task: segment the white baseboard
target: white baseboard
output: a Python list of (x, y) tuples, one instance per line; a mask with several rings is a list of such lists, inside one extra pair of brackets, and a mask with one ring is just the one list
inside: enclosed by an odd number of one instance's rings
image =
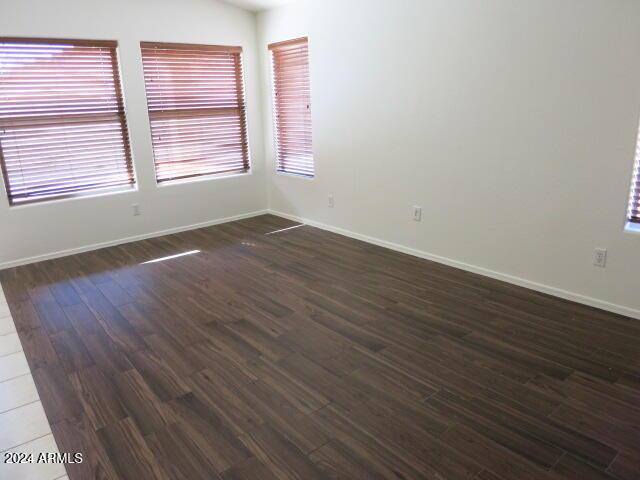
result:
[(565, 290), (485, 268), (448, 258), (365, 235), (348, 230), (277, 211), (269, 210), (271, 214), (352, 238), (400, 252), (464, 270), (554, 296), (636, 319), (640, 319), (640, 310), (635, 309)]
[(0, 270), (99, 249), (132, 242), (186, 231), (253, 217), (265, 214), (271, 214), (369, 243), (471, 272), (561, 298), (604, 310), (634, 318), (640, 320), (640, 310), (613, 303), (532, 281), (519, 277), (503, 273), (408, 247), (319, 222), (273, 210), (260, 210), (252, 212), (164, 230), (89, 245), (0, 263)]
[(270, 213), (267, 209), (244, 214), (207, 221), (195, 224), (187, 225), (159, 231), (98, 243), (49, 253), (0, 263), (0, 270), (52, 259), (118, 245), (132, 242), (186, 231), (244, 219)]

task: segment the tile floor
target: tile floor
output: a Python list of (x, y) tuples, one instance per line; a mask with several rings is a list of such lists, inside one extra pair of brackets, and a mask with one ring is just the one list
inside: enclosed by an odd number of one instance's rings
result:
[(0, 479), (25, 480), (61, 480), (68, 479), (64, 465), (60, 464), (50, 464), (28, 463), (9, 464), (4, 462), (6, 453), (32, 453), (34, 460), (40, 452), (54, 453), (59, 451), (53, 436), (32, 377), (3, 292), (0, 285)]

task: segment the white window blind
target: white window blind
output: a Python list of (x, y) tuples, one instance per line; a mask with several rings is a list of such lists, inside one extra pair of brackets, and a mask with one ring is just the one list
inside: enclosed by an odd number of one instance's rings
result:
[(18, 38), (0, 38), (0, 164), (10, 204), (17, 204), (122, 188), (130, 188), (135, 182), (117, 58), (117, 43), (107, 41), (22, 39)]
[(636, 146), (636, 150), (633, 175), (632, 180), (631, 191), (628, 209), (628, 220), (631, 222), (640, 224), (640, 134)]
[(314, 163), (312, 149), (312, 137), (310, 81), (307, 37), (268, 45), (272, 57), (274, 126), (277, 167), (278, 171), (310, 177), (314, 177)]
[(241, 55), (242, 47), (233, 47), (142, 42), (141, 46), (157, 181), (162, 182), (224, 173), (245, 172), (250, 169)]

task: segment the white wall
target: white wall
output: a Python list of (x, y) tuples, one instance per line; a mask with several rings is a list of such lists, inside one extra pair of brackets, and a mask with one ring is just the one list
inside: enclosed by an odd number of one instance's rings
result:
[[(623, 231), (640, 107), (640, 3), (636, 0), (307, 0), (257, 15), (263, 82), (270, 206), (274, 210), (446, 258), (480, 271), (640, 317), (640, 236)], [(274, 173), (270, 107), (267, 43), (309, 34), (316, 179), (307, 180)], [(609, 248), (608, 266), (602, 269), (592, 266), (594, 247)], [(411, 221), (411, 205), (423, 206), (423, 222)], [(326, 208), (328, 193), (335, 195), (335, 209)]]
[[(263, 157), (263, 143), (258, 66), (256, 51), (255, 15), (215, 0), (63, 0), (0, 0), (0, 35), (118, 40), (120, 59), (134, 161), (138, 182), (138, 191), (91, 198), (84, 198), (10, 208), (5, 194), (0, 189), (0, 269), (21, 260), (66, 250), (244, 214), (266, 208), (266, 181)], [(238, 45), (243, 46), (249, 135), (253, 172), (248, 175), (202, 181), (158, 188), (155, 183), (150, 134), (139, 45), (142, 40), (209, 44)], [(132, 216), (132, 203), (141, 204), (142, 216)]]

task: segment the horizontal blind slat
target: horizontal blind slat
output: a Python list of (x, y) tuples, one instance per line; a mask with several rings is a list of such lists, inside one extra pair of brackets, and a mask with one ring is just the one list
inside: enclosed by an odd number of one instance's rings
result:
[(124, 105), (117, 62), (116, 43), (103, 41), (0, 38), (0, 145), (2, 170), (9, 199), (11, 204), (35, 200), (46, 200), (59, 196), (131, 186), (135, 184)]
[(627, 217), (630, 222), (636, 223), (640, 223), (640, 131), (638, 137), (634, 165), (628, 209)]
[(241, 48), (154, 43), (142, 42), (141, 47), (148, 108), (150, 120), (157, 182), (230, 172), (244, 172), (249, 170), (249, 160), (244, 93), (242, 79)]
[(306, 38), (302, 38), (270, 45), (272, 56), (273, 94), (273, 107), (277, 165), (278, 171), (307, 176), (314, 176), (314, 166), (312, 148), (310, 79), (308, 57), (308, 43)]

